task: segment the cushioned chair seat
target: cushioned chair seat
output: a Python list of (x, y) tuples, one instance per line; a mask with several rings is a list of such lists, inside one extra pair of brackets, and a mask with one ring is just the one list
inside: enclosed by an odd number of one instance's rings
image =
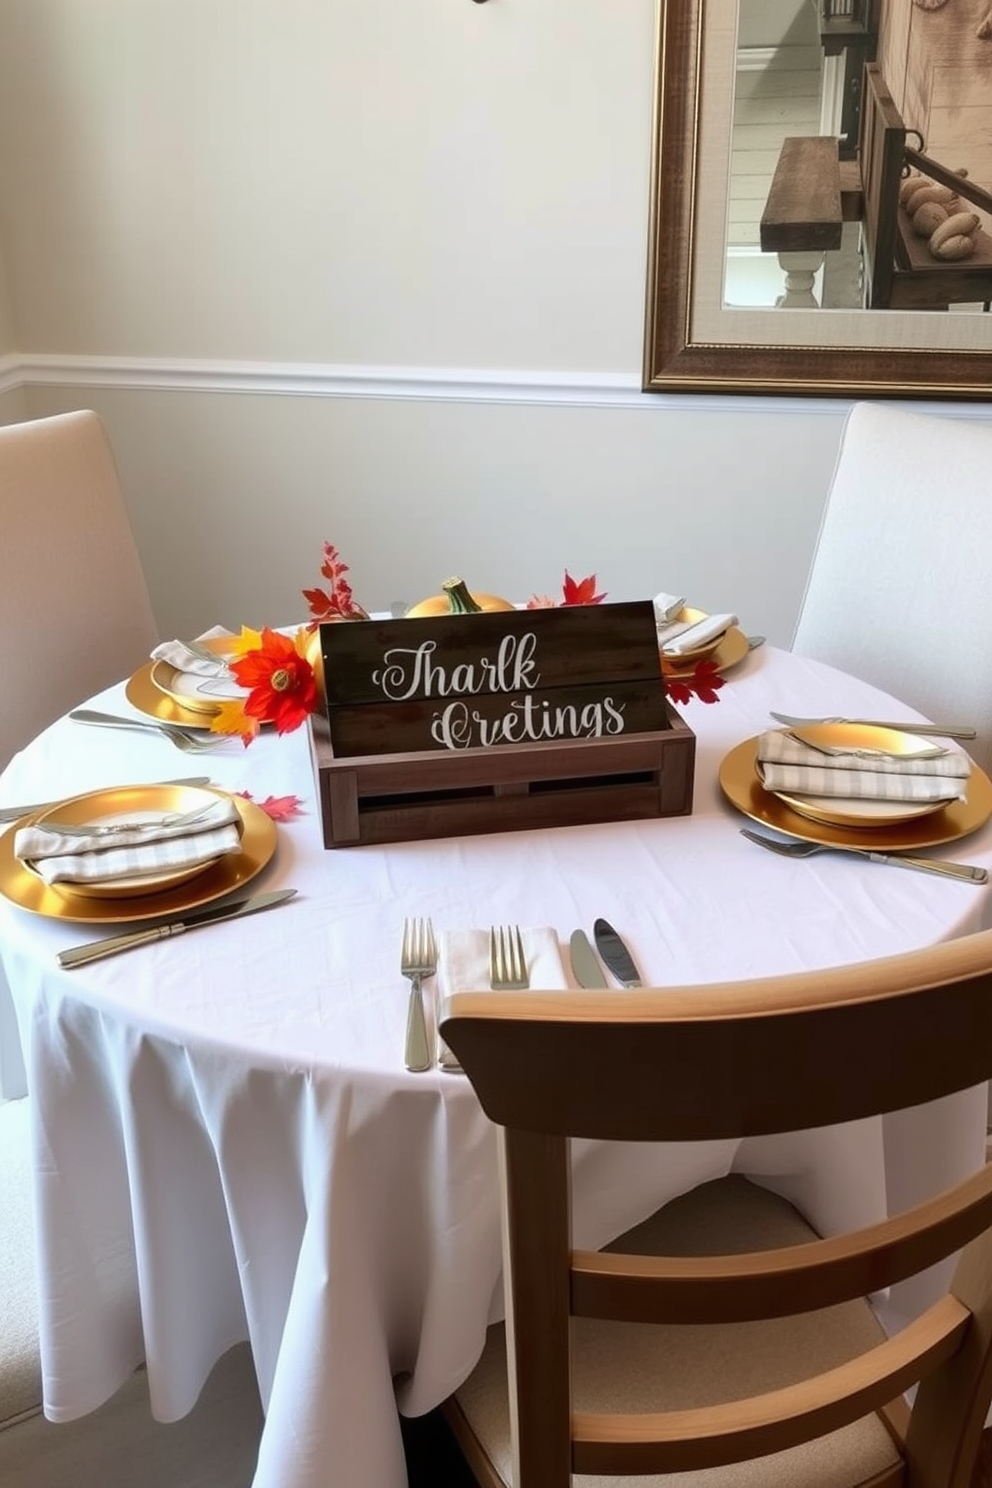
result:
[[(573, 1406), (577, 1411), (646, 1411), (698, 1406), (735, 1398), (744, 1379), (749, 1391), (773, 1389), (844, 1361), (877, 1344), (884, 1335), (867, 1304), (857, 1301), (801, 1317), (715, 1327), (665, 1327), (572, 1319)], [(695, 1255), (801, 1244), (816, 1236), (787, 1201), (737, 1176), (695, 1188), (607, 1247), (647, 1254)], [(639, 1476), (633, 1479), (575, 1475), (576, 1488), (709, 1488), (844, 1488), (898, 1461), (892, 1441), (876, 1416), (814, 1442), (749, 1463), (674, 1475)], [(454, 1398), (507, 1485), (512, 1481), (505, 1333), (501, 1325), (490, 1329), (483, 1358)]]
[(138, 1371), (105, 1406), (71, 1423), (54, 1424), (43, 1417), (31, 1203), (28, 1134), (29, 1103), (27, 1098), (0, 1104), (0, 1483), (3, 1488), (184, 1488), (249, 1488), (254, 1471), (262, 1418), (251, 1353), (246, 1344), (230, 1350), (216, 1365), (194, 1410), (180, 1422), (162, 1425), (151, 1418), (145, 1371)]

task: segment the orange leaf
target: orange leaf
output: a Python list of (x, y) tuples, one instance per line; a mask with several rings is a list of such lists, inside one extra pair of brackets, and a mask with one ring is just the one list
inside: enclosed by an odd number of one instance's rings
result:
[(210, 731), (227, 736), (240, 736), (246, 748), (259, 731), (259, 722), (247, 715), (241, 702), (237, 700), (220, 702), (218, 712), (210, 721)]

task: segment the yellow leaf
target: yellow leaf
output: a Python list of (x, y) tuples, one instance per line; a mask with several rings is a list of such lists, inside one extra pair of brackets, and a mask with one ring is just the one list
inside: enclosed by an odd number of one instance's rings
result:
[(247, 653), (262, 648), (262, 637), (261, 632), (246, 626), (242, 626), (241, 634), (232, 640), (231, 647), (231, 653), (236, 656), (242, 656)]
[(223, 735), (240, 736), (247, 746), (259, 731), (259, 722), (248, 715), (239, 700), (220, 702), (218, 713), (211, 719), (210, 730)]

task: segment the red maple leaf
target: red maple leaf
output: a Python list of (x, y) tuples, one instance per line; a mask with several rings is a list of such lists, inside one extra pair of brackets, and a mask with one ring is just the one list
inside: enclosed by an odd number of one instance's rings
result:
[[(270, 795), (263, 801), (256, 804), (274, 821), (283, 821), (290, 820), (302, 814), (301, 809), (302, 803), (301, 798), (291, 795), (280, 797), (274, 797)], [(249, 801), (254, 799), (249, 791), (242, 791), (235, 794)]]
[(606, 593), (596, 594), (596, 575), (591, 575), (579, 581), (575, 581), (566, 569), (563, 586), (563, 606), (600, 604), (606, 599)]
[(697, 663), (692, 673), (688, 676), (666, 677), (666, 693), (674, 704), (686, 704), (694, 697), (705, 703), (716, 703), (718, 699), (718, 690), (724, 685), (725, 680), (718, 671), (716, 663), (710, 660), (702, 660)]

